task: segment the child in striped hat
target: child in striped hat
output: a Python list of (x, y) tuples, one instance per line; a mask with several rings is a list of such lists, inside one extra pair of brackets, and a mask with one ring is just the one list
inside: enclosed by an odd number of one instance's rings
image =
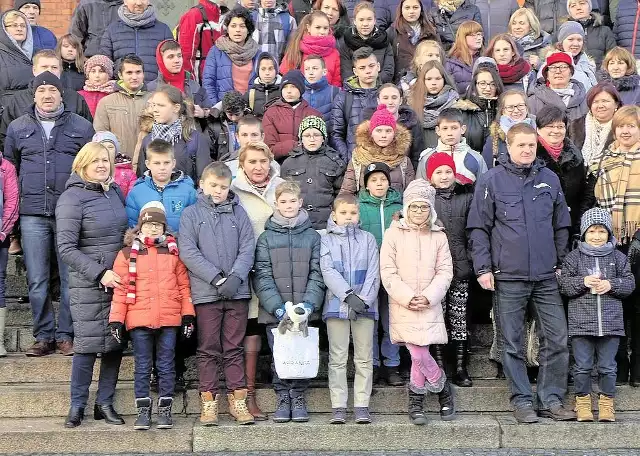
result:
[(122, 287), (115, 289), (111, 308), (109, 328), (116, 339), (122, 340), (125, 326), (133, 343), (135, 368), (134, 389), (138, 417), (133, 429), (148, 430), (151, 424), (152, 403), (149, 392), (154, 349), (156, 349), (156, 367), (158, 375), (159, 392), (157, 428), (168, 429), (173, 426), (171, 411), (175, 386), (175, 345), (178, 337), (190, 338), (194, 330), (195, 311), (191, 300), (190, 283), (186, 268), (178, 256), (178, 249), (175, 238), (167, 233), (167, 223), (164, 205), (156, 200), (148, 203), (141, 209), (137, 225), (126, 233), (124, 242), (125, 246), (118, 254), (113, 269), (122, 279)]

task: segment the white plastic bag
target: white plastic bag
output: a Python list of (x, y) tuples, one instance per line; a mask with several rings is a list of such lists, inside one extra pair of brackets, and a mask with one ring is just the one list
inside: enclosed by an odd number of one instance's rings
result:
[(275, 367), (279, 378), (284, 379), (308, 379), (317, 377), (319, 366), (319, 332), (318, 328), (309, 327), (308, 330), (308, 337), (303, 336), (302, 332), (294, 331), (287, 331), (281, 335), (277, 328), (271, 329), (274, 338), (273, 353)]

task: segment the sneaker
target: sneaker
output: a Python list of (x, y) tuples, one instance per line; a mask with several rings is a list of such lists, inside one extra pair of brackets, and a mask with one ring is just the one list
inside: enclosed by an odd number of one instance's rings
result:
[(527, 424), (536, 423), (540, 420), (539, 419), (535, 412), (531, 403), (526, 404), (518, 407), (514, 410), (514, 416), (518, 423), (523, 423)]
[(355, 422), (358, 424), (370, 424), (372, 420), (371, 419), (371, 415), (370, 415), (368, 407), (354, 407)]
[(52, 342), (36, 341), (29, 350), (25, 352), (25, 356), (30, 357), (40, 357), (49, 355), (55, 353), (55, 344)]
[(330, 424), (345, 424), (346, 422), (346, 418), (347, 412), (346, 408), (333, 408), (332, 410), (333, 412), (332, 417), (330, 420)]
[(277, 392), (277, 406), (276, 410), (273, 415), (273, 421), (277, 423), (283, 423), (291, 421), (291, 400), (288, 392)]
[(306, 401), (303, 393), (299, 393), (296, 395), (291, 397), (291, 414), (293, 422), (309, 422), (309, 416)]
[(558, 403), (553, 405), (547, 409), (539, 410), (538, 414), (540, 417), (544, 417), (551, 418), (556, 421), (569, 421), (576, 420), (576, 413), (573, 411), (565, 408), (562, 404)]
[(56, 342), (56, 351), (64, 356), (72, 356), (74, 353), (73, 342), (70, 340), (64, 340)]

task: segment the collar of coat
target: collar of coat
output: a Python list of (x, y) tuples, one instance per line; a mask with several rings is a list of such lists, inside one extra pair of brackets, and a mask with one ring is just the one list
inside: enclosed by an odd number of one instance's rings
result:
[[(403, 126), (397, 123), (393, 142), (384, 148), (377, 145), (373, 140), (369, 131), (370, 120), (367, 120), (360, 124), (356, 130), (356, 147), (362, 147), (368, 150), (371, 155), (379, 156), (382, 162), (385, 155), (390, 155), (395, 156), (402, 155), (406, 155), (410, 147), (412, 139), (410, 132)], [(390, 154), (384, 151), (384, 149), (390, 149), (393, 153)]]

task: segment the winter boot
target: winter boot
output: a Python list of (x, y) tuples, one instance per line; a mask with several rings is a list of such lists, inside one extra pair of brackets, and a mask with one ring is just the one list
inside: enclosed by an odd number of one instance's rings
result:
[(247, 406), (249, 413), (253, 416), (256, 421), (264, 421), (268, 419), (268, 417), (258, 406), (256, 400), (255, 382), (257, 371), (257, 366), (261, 345), (261, 336), (257, 335), (245, 337), (244, 345), (245, 361), (245, 370), (247, 386)]
[(134, 430), (146, 430), (150, 429), (151, 425), (152, 403), (151, 398), (147, 397), (145, 398), (137, 398), (135, 401), (138, 415), (134, 425)]
[(384, 366), (384, 374), (386, 381), (389, 386), (404, 386), (404, 382), (399, 372), (399, 367)]
[(200, 392), (201, 404), (201, 410), (200, 423), (205, 426), (218, 426), (218, 406), (219, 394), (214, 397), (211, 392)]
[(467, 371), (468, 347), (466, 339), (465, 341), (454, 341), (455, 350), (456, 370), (453, 379), (454, 384), (461, 387), (471, 387), (473, 384)]
[(7, 308), (0, 308), (0, 357), (7, 357), (7, 352), (4, 343), (5, 328), (7, 312)]
[(408, 412), (411, 423), (415, 425), (425, 425), (427, 422), (427, 418), (423, 410), (423, 406), (424, 394), (419, 394), (409, 390), (409, 401)]
[(230, 415), (241, 425), (248, 424), (254, 424), (255, 421), (253, 416), (248, 411), (246, 402), (247, 396), (247, 389), (241, 389), (227, 394)]
[(598, 403), (598, 422), (615, 422), (614, 398), (609, 397), (600, 393)]
[(448, 380), (445, 383), (444, 387), (440, 393), (438, 393), (438, 397), (440, 406), (440, 414), (441, 420), (445, 421), (449, 421), (455, 419), (455, 410), (454, 397), (453, 390), (451, 384)]
[(288, 391), (279, 391), (277, 394), (277, 401), (276, 410), (272, 417), (273, 421), (277, 423), (283, 423), (291, 421), (291, 400)]
[(294, 395), (290, 394), (291, 398), (291, 406), (292, 422), (305, 422), (309, 421), (309, 416), (305, 397), (303, 393), (298, 393)]
[(580, 422), (594, 421), (594, 417), (592, 411), (592, 406), (591, 395), (576, 395), (575, 399), (576, 403), (575, 409), (577, 416), (577, 421)]
[(67, 428), (74, 428), (80, 425), (84, 417), (84, 408), (76, 407), (71, 406), (64, 426)]
[(444, 351), (445, 345), (435, 344), (430, 346), (430, 352), (432, 356), (438, 365), (442, 370), (445, 370), (445, 358)]
[(173, 428), (172, 411), (173, 398), (169, 397), (160, 397), (158, 400), (158, 406), (157, 415), (158, 413), (157, 428), (160, 429), (169, 429)]

